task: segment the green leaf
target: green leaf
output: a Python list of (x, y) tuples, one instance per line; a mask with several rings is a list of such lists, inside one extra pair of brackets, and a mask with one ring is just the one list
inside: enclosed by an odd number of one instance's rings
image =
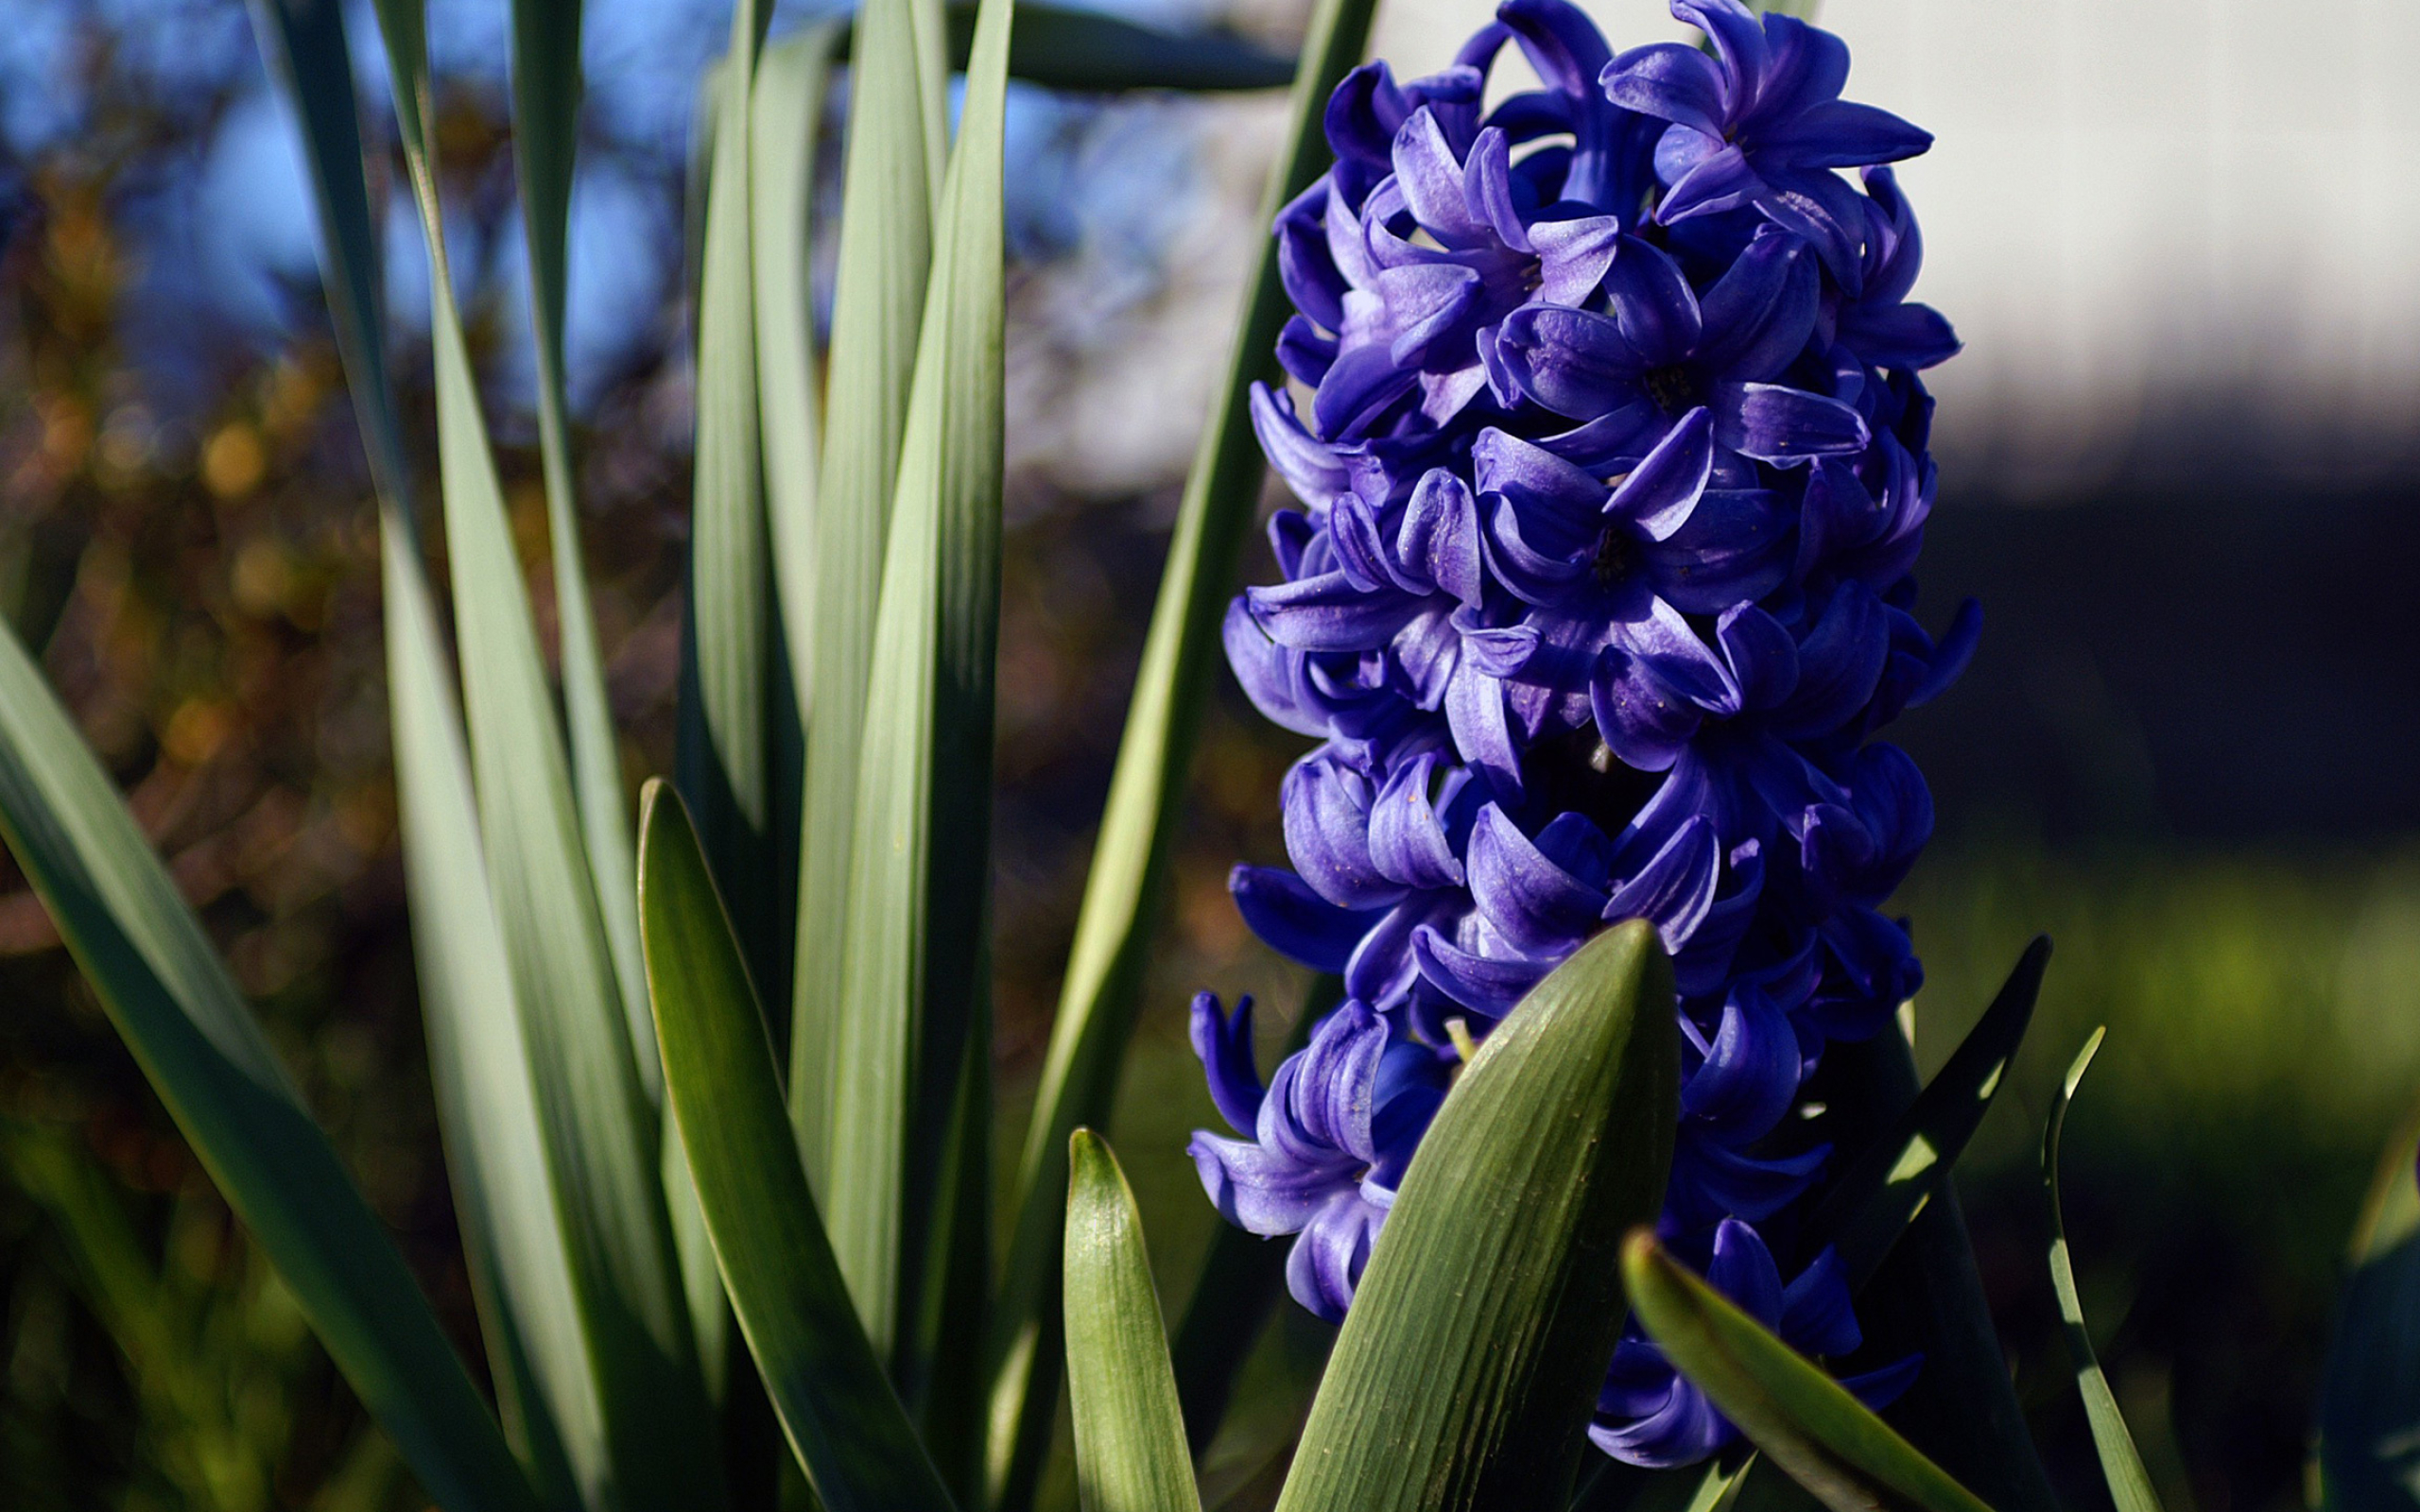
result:
[(1623, 1232), (1656, 1217), (1667, 1183), (1677, 1108), (1679, 1053), (1670, 969), (1651, 926), (1635, 919), (1603, 931), (1533, 989), (1480, 1047), (1442, 1105), (1405, 1177), (1337, 1340), (1278, 1504), (1279, 1512), (1504, 1509), (1563, 1506), (1574, 1486), (1589, 1415), (1624, 1319), (1614, 1253)]
[(0, 834), (50, 912), (77, 962), (210, 1176), (285, 1279), (336, 1362), (439, 1503), (453, 1509), (530, 1509), (536, 1503), (495, 1423), (390, 1239), (310, 1116), (191, 911), (14, 634), (0, 627)]
[(790, 692), (779, 678), (772, 597), (772, 555), (760, 459), (752, 215), (752, 109), (756, 57), (770, 5), (742, 0), (733, 9), (729, 46), (719, 74), (698, 298), (696, 442), (678, 778), (718, 875), (730, 880), (738, 904), (736, 921), (758, 976), (780, 982), (788, 873), (775, 871), (783, 850), (774, 836), (774, 735)]
[(568, 424), (563, 352), (568, 216), (582, 95), (580, 0), (513, 0), (512, 93), (515, 167), (528, 260), (538, 379), (538, 426), (551, 540), (562, 679), (577, 808), (641, 1079), (650, 1100), (660, 1102), (661, 1091), (638, 953), (629, 808), (583, 557)]
[(610, 1478), (596, 1393), (571, 1287), (515, 1000), (481, 850), (460, 720), (432, 593), (412, 524), (401, 429), (389, 387), (379, 301), (379, 241), (371, 218), (351, 61), (340, 6), (266, 3), (254, 6), (257, 35), (271, 73), (295, 106), (320, 215), (323, 281), (378, 499), (386, 654), (405, 871), (432, 1078), (469, 1271), (507, 1433), (550, 1505), (567, 1505), (581, 1486), (593, 1502)]
[(1622, 1245), (1621, 1272), (1634, 1314), (1677, 1367), (1703, 1391), (1760, 1452), (1837, 1512), (1921, 1507), (1927, 1512), (1987, 1512), (1985, 1504), (1910, 1445), (1838, 1383), (1668, 1255), (1644, 1227)]
[(1083, 1512), (1201, 1512), (1157, 1296), (1133, 1195), (1109, 1145), (1087, 1129), (1071, 1135), (1071, 1179), (1065, 1226), (1066, 1347), (1079, 1493)]
[[(925, 77), (941, 65), (919, 37), (941, 26), (936, 0), (866, 0), (858, 15), (863, 37), (853, 66), (827, 384), (829, 397), (813, 524), (815, 637), (806, 652), (815, 714), (808, 726), (792, 999), (789, 1100), (810, 1182), (830, 1207), (827, 1146), (836, 1136), (835, 1091), (856, 1072), (839, 1058), (840, 1016), (861, 747), (886, 547), (930, 264), (943, 145), (927, 139), (942, 129), (925, 101), (946, 82)], [(892, 1320), (876, 1314), (874, 1297), (859, 1293), (860, 1316), (887, 1349)]]
[(554, 1195), (598, 1393), (615, 1494), (634, 1504), (712, 1505), (720, 1500), (719, 1465), (659, 1168), (660, 1126), (636, 1068), (522, 573), (510, 531), (450, 281), (425, 113), (429, 89), (423, 16), (417, 0), (379, 0), (399, 130), (428, 252), (440, 460), (458, 634), (478, 653), (462, 658), (464, 701), (486, 861), (522, 1021)]
[(2048, 1262), (2066, 1339), (2106, 1482), (2118, 1512), (2161, 1512), (2158, 1498), (2097, 1357), (2085, 1324), (2064, 1227), (2058, 1181), (2059, 1148), (2066, 1112), (2079, 1084), (2105, 1037), (2105, 1028), (2097, 1027), (2069, 1069), (2052, 1101), (2044, 1130), (2042, 1162), (2052, 1232)]
[(1003, 441), (1004, 68), (1011, 14), (1009, 0), (986, 0), (939, 224), (885, 559), (870, 684), (882, 692), (866, 709), (834, 1063), (844, 1072), (832, 1091), (828, 1219), (836, 1248), (872, 1337), (892, 1351), (894, 1374), (918, 1381), (938, 1341), (925, 1335), (924, 1292), (942, 1257), (928, 1250), (940, 1224), (940, 1182), (968, 1037), (988, 1021), (990, 845)]
[[(1032, 1497), (1058, 1398), (1058, 1237), (1067, 1138), (1079, 1125), (1105, 1123), (1142, 991), (1145, 960), (1167, 875), (1223, 615), (1267, 468), (1248, 419), (1251, 386), (1277, 376), (1274, 343), (1292, 309), (1282, 284), (1273, 237), (1253, 270), (1227, 359), (1226, 373), (1188, 475), (1131, 700), (1015, 1188), (1016, 1219), (988, 1364), (992, 1384), (985, 1486), (997, 1512), (1022, 1512)], [(1363, 56), (1375, 0), (1320, 0), (1312, 15), (1290, 97), (1288, 132), (1271, 169), (1256, 223), (1266, 225), (1328, 164), (1328, 150), (1320, 126), (1329, 94)]]
[(1828, 1243), (1837, 1248), (1852, 1294), (1862, 1289), (1905, 1228), (1939, 1191), (1996, 1096), (2029, 1024), (2051, 946), (2047, 936), (2037, 936), (2028, 947), (1998, 994), (1936, 1076), (1885, 1134), (1845, 1169), (1807, 1217), (1806, 1247), (1811, 1250)]
[[(1223, 1222), (1217, 1227), (1178, 1328), (1171, 1350), (1188, 1447), (1197, 1458), (1206, 1452), (1223, 1420), (1236, 1379), (1282, 1294), (1288, 1246)], [(1342, 982), (1332, 974), (1313, 978), (1282, 1053), (1288, 1056), (1306, 1044), (1317, 1021), (1342, 1000)]]
[(2325, 1369), (2319, 1413), (2322, 1504), (2332, 1512), (2410, 1512), (2420, 1503), (2420, 1185), (2415, 1185), (2414, 1161), (2420, 1159), (2420, 1112), (2415, 1112), (2389, 1143), (2355, 1233), (2331, 1349)]
[[(1098, 10), (1030, 3), (1023, 5), (1009, 63), (1011, 76), (1030, 83), (1071, 92), (1116, 92), (1142, 89), (1187, 91), (1244, 91), (1283, 88), (1295, 78), (1296, 60), (1267, 51), (1231, 33), (1212, 31), (1180, 35), (1141, 26)], [(964, 59), (973, 30), (974, 6), (952, 6), (948, 15), (953, 59)]]
[(839, 24), (811, 26), (764, 49), (755, 75), (751, 120), (752, 270), (759, 422), (776, 597), (798, 710), (812, 708), (812, 648), (816, 642), (815, 573), (816, 490), (821, 423), (821, 402), (814, 342), (810, 217), (818, 137)]
[(771, 1046), (735, 933), (684, 807), (673, 789), (652, 781), (643, 792), (640, 840), (640, 908), (645, 959), (668, 1095), (688, 1156), (714, 1252), (744, 1338), (755, 1361), (792, 1449), (827, 1512), (947, 1512), (952, 1504), (860, 1327), (796, 1155)]

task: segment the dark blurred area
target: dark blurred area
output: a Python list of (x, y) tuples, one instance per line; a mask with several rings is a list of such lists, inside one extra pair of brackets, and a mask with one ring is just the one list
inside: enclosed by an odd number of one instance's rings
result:
[[(1927, 958), (1918, 1058), (1937, 1066), (2033, 932), (2057, 939), (2043, 1009), (2013, 1083), (1961, 1170), (1978, 1246), (2036, 1431), (2073, 1505), (2105, 1505), (2056, 1331), (2033, 1148), (2047, 1089), (2094, 1023), (2113, 1026), (2069, 1137), (2068, 1202), (2089, 1314), (2162, 1491), (2208, 1512), (2301, 1505), (2311, 1404), (2340, 1255), (2373, 1161), (2420, 1073), (2420, 488), (2309, 486), (2255, 471), (2187, 488), (2120, 484), (2053, 503), (2015, 504), (1952, 470), (1927, 547), (1925, 612), (1936, 624), (1967, 593), (1986, 603), (1985, 644), (1963, 685), (1903, 727), (1934, 788), (1943, 833), (1902, 900)], [(271, 193), (292, 171), (239, 9), (184, 0), (40, 5), (1, 56), (0, 235), (0, 602), (44, 664), (227, 955), (318, 1112), (472, 1356), (472, 1315), (432, 1118), (395, 841), (370, 490), (301, 232)], [(1208, 364), (1147, 361), (1172, 325), (1219, 340), (1255, 231), (1231, 206), (1251, 203), (1272, 135), (1271, 101), (1066, 100), (1021, 90), (1012, 117), (1011, 481), (1001, 655), (998, 1061), (1011, 1136), (1037, 1067), (1178, 482), (1164, 461), (1198, 426)], [(406, 1507), (417, 1494), (214, 1194), (11, 868), (0, 876), (0, 1501), (11, 1506)], [(633, 32), (596, 22), (592, 69), (654, 45), (657, 78), (629, 110), (600, 110), (575, 220), (575, 357), (585, 548), (631, 781), (669, 766), (690, 436), (681, 246), (686, 91), (723, 34), (712, 7), (669, 6)], [(1215, 1120), (1185, 1047), (1182, 1006), (1198, 986), (1269, 994), (1279, 1037), (1303, 984), (1243, 930), (1223, 888), (1230, 862), (1279, 858), (1274, 794), (1296, 747), (1219, 684), (1162, 947), (1116, 1127), (1170, 1298), (1181, 1297), (1213, 1218), (1182, 1152), (1184, 1130)], [(445, 185), (509, 495), (542, 621), (551, 613), (502, 86), (501, 12), (436, 6)], [(1252, 1464), (1253, 1436), (1285, 1432), (1321, 1330), (1292, 1314), (1265, 1348), (1215, 1471)], [(425, 349), (413, 341), (411, 236), (391, 236), (406, 421), (429, 442)], [(1069, 396), (1124, 390), (1118, 425)], [(1252, 23), (1280, 41), (1300, 17), (1282, 4)]]

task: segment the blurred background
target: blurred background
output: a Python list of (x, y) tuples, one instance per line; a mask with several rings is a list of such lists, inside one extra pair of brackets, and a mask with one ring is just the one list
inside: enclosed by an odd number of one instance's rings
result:
[[(1902, 897), (1927, 958), (1918, 1057), (1937, 1065), (2034, 931), (2057, 940), (2042, 1009), (2019, 1069), (1961, 1170), (1971, 1223), (2024, 1398), (2071, 1505), (2104, 1505), (2055, 1330), (2033, 1146), (2048, 1084), (2094, 1023), (2112, 1026), (2067, 1145), (2071, 1233), (2111, 1374), (2171, 1507), (2250, 1512), (2302, 1504), (2312, 1399), (2342, 1246), (2377, 1155), (2420, 1078), (2420, 12), (2397, 0), (1824, 0), (1857, 59), (1849, 93), (1927, 126), (1939, 145), (1902, 172), (1931, 252), (1918, 293), (1956, 321), (1968, 351), (1936, 374), (1943, 491), (1923, 572), (1928, 620), (1979, 594), (1987, 636), (1964, 684), (1900, 729), (1934, 784), (1942, 833)], [(370, 492), (320, 304), (294, 129), (267, 86), (242, 9), (224, 0), (10, 0), (0, 26), (0, 610), (34, 645), (222, 945), (352, 1167), (465, 1341), (472, 1320), (430, 1110), (394, 834)], [(1011, 1133), (1037, 1065), (1163, 542), (1248, 261), (1281, 104), (1274, 96), (1077, 98), (1019, 87), (1011, 109), (1011, 487), (1000, 716), (1000, 1067)], [(418, 1506), (413, 1490), (211, 1190), (12, 870), (0, 874), (0, 1501), (11, 1506)], [(573, 202), (570, 341), (588, 555), (631, 779), (668, 767), (691, 425), (683, 258), (694, 86), (727, 35), (726, 0), (591, 0), (581, 177)], [(1184, 1046), (1183, 1005), (1196, 987), (1265, 993), (1280, 1037), (1304, 983), (1247, 935), (1224, 894), (1229, 863), (1280, 859), (1274, 795), (1296, 741), (1261, 724), (1221, 679), (1147, 1016), (1114, 1133), (1139, 1187), (1167, 1297), (1181, 1297), (1212, 1219), (1182, 1152), (1186, 1129), (1216, 1121)], [(431, 0), (450, 227), (533, 594), (550, 615), (519, 228), (511, 198), (503, 0)], [(426, 442), (425, 265), (400, 200), (389, 217), (389, 291), (408, 401)], [(1377, 49), (1408, 76), (1439, 65), (1485, 13), (1480, 0), (1383, 0)], [(1123, 13), (1180, 31), (1219, 26), (1290, 49), (1303, 0), (1130, 0)], [(1320, 1328), (1292, 1314), (1268, 1343), (1237, 1435), (1289, 1416)], [(1591, 0), (1616, 47), (1682, 34), (1654, 0)], [(384, 74), (365, 6), (353, 20), (365, 99), (383, 109)]]

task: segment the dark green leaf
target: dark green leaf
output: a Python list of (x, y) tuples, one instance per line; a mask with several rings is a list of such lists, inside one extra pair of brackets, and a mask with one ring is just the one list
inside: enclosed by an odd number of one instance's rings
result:
[(1862, 1289), (1909, 1223), (1939, 1191), (1995, 1097), (2030, 1022), (2050, 948), (2048, 936), (2037, 936), (2028, 947), (1997, 996), (1940, 1072), (1889, 1130), (1843, 1171), (1807, 1218), (1807, 1247), (1835, 1245), (1853, 1293)]
[(640, 843), (640, 907), (644, 952), (669, 1100), (681, 1131), (715, 1253), (740, 1328), (795, 1452), (827, 1512), (947, 1512), (952, 1505), (857, 1321), (796, 1155), (769, 1040), (733, 931), (685, 811), (675, 793), (659, 782), (643, 794)]
[(1987, 1512), (1985, 1504), (1905, 1441), (1834, 1381), (1668, 1255), (1644, 1227), (1623, 1243), (1621, 1271), (1633, 1312), (1666, 1354), (1763, 1453), (1837, 1512), (1915, 1509), (1927, 1512)]
[(1087, 1129), (1071, 1135), (1071, 1179), (1065, 1228), (1066, 1344), (1079, 1493), (1083, 1512), (1201, 1512), (1160, 1311), (1134, 1198), (1109, 1145)]
[(1670, 969), (1650, 925), (1634, 919), (1602, 932), (1533, 989), (1481, 1046), (1440, 1108), (1407, 1173), (1340, 1332), (1278, 1505), (1280, 1512), (1505, 1509), (1562, 1506), (1574, 1486), (1587, 1420), (1624, 1319), (1614, 1253), (1623, 1231), (1654, 1219), (1666, 1187), (1677, 1106), (1679, 1053)]
[[(1227, 359), (1225, 376), (1188, 475), (1129, 708), (1016, 1184), (1016, 1217), (990, 1359), (992, 1435), (986, 1455), (986, 1486), (997, 1512), (1023, 1512), (1032, 1495), (1058, 1396), (1058, 1235), (1067, 1139), (1076, 1125), (1105, 1123), (1142, 988), (1144, 962), (1166, 877), (1223, 614), (1267, 469), (1248, 419), (1251, 385), (1277, 375), (1273, 347), (1290, 310), (1271, 238), (1253, 271)], [(1313, 10), (1290, 99), (1288, 132), (1271, 169), (1256, 224), (1266, 225), (1327, 165), (1328, 150), (1320, 126), (1329, 94), (1363, 56), (1375, 0), (1321, 0)]]
[(79, 967), (212, 1178), (284, 1278), (339, 1367), (439, 1503), (452, 1509), (531, 1509), (536, 1503), (503, 1437), (393, 1244), (318, 1128), (174, 884), (13, 633), (0, 627), (0, 834), (46, 905)]
[(2053, 1099), (2045, 1125), (2042, 1162), (2052, 1229), (2048, 1263), (2061, 1312), (2064, 1332), (2104, 1476), (2118, 1512), (2161, 1512), (2158, 1498), (2097, 1357), (2085, 1323), (2066, 1237), (2060, 1201), (2058, 1172), (2059, 1146), (2066, 1112), (2078, 1085), (2104, 1039), (2105, 1029), (2096, 1029), (2068, 1071)]
[(2323, 1504), (2332, 1512), (2410, 1512), (2420, 1503), (2420, 1185), (2415, 1185), (2415, 1160), (2420, 1159), (2420, 1114), (2414, 1114), (2388, 1145), (2356, 1231), (2322, 1391), (2319, 1418)]

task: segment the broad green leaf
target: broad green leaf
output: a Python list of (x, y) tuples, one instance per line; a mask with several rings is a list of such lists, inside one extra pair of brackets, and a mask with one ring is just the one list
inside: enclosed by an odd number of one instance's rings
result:
[(2103, 1040), (2106, 1029), (2097, 1027), (2071, 1066), (2052, 1100), (2045, 1127), (2041, 1160), (2052, 1229), (2048, 1264), (2059, 1303), (2064, 1332), (2106, 1482), (2118, 1512), (2160, 1512), (2160, 1502), (2096, 1355), (2083, 1315), (2064, 1227), (2058, 1179), (2059, 1148), (2066, 1112), (2082, 1078)]
[(2420, 1113), (2415, 1113), (2389, 1144), (2355, 1233), (2331, 1349), (2324, 1375), (2319, 1415), (2322, 1504), (2331, 1512), (2410, 1512), (2420, 1503), (2420, 1185), (2415, 1185), (2415, 1160), (2420, 1159)]
[(641, 1079), (650, 1100), (660, 1102), (661, 1090), (638, 954), (629, 809), (582, 551), (564, 377), (564, 324), (568, 220), (582, 94), (580, 0), (513, 0), (512, 91), (515, 168), (528, 260), (538, 381), (538, 425), (552, 550), (562, 678), (573, 782), (580, 824)]
[(256, 32), (272, 75), (296, 107), (319, 215), (323, 282), (378, 500), (386, 655), (405, 873), (433, 1085), (471, 1280), (506, 1429), (549, 1505), (597, 1501), (610, 1478), (596, 1392), (576, 1308), (514, 995), (486, 871), (452, 678), (411, 515), (403, 439), (389, 384), (379, 301), (379, 243), (370, 213), (355, 94), (340, 6), (305, 3), (255, 5)]
[(719, 1465), (659, 1169), (660, 1129), (638, 1074), (571, 788), (568, 764), (487, 438), (450, 279), (425, 114), (429, 89), (422, 9), (415, 0), (379, 0), (399, 130), (428, 253), (441, 471), (458, 635), (477, 653), (461, 659), (464, 705), (485, 855), (526, 1041), (554, 1196), (598, 1393), (615, 1494), (634, 1504), (712, 1505), (720, 1500)]
[(0, 834), (49, 910), (78, 964), (206, 1170), (290, 1287), (333, 1358), (439, 1503), (451, 1509), (531, 1509), (537, 1504), (505, 1440), (389, 1235), (321, 1134), (173, 882), (11, 630), (0, 629)]
[(1633, 1313), (1668, 1357), (1763, 1453), (1837, 1512), (1873, 1512), (1876, 1508), (1953, 1512), (1987, 1512), (1985, 1504), (1910, 1445), (1838, 1383), (1668, 1255), (1644, 1227), (1622, 1244), (1621, 1273)]
[[(1189, 1451), (1198, 1457), (1206, 1452), (1221, 1425), (1236, 1379), (1284, 1289), (1284, 1275), (1288, 1246), (1224, 1222), (1217, 1227), (1178, 1327), (1171, 1352)], [(1289, 1055), (1305, 1045), (1318, 1020), (1341, 1001), (1343, 986), (1336, 976), (1323, 974), (1313, 979), (1281, 1054)]]
[(758, 976), (778, 984), (785, 967), (788, 872), (775, 859), (787, 853), (775, 835), (774, 735), (789, 696), (773, 640), (772, 552), (760, 460), (753, 266), (752, 113), (756, 58), (770, 5), (740, 0), (732, 12), (729, 48), (719, 72), (698, 298), (696, 447), (677, 776), (717, 872), (734, 885), (739, 930)]
[(857, 1320), (796, 1155), (771, 1046), (735, 933), (683, 805), (672, 788), (652, 781), (643, 793), (640, 838), (640, 908), (645, 959), (670, 1105), (682, 1132), (714, 1252), (744, 1339), (755, 1360), (792, 1449), (827, 1512), (948, 1512), (952, 1505)]
[(1885, 1134), (1846, 1168), (1807, 1217), (1806, 1247), (1836, 1246), (1852, 1292), (1860, 1291), (1906, 1228), (1938, 1192), (1996, 1096), (2030, 1022), (2050, 949), (2048, 936), (2037, 936), (2028, 947), (1996, 997), (1936, 1076)]
[(1405, 1177), (1339, 1334), (1280, 1500), (1278, 1512), (1521, 1509), (1564, 1505), (1575, 1485), (1587, 1420), (1624, 1319), (1614, 1252), (1624, 1231), (1655, 1219), (1667, 1183), (1677, 1108), (1678, 1044), (1670, 968), (1650, 925), (1634, 919), (1603, 931), (1533, 989), (1480, 1047), (1442, 1105)]
[(890, 1349), (896, 1376), (918, 1381), (938, 1341), (923, 1333), (925, 1290), (942, 1258), (928, 1248), (940, 1230), (941, 1181), (969, 1036), (989, 1021), (990, 841), (1003, 442), (1004, 68), (1011, 14), (1009, 0), (986, 0), (939, 223), (885, 560), (870, 685), (881, 691), (865, 711), (834, 1060), (843, 1073), (832, 1090), (828, 1214), (836, 1251), (877, 1346)]
[[(1039, 1471), (1058, 1398), (1058, 1237), (1067, 1138), (1079, 1125), (1105, 1123), (1141, 994), (1145, 961), (1162, 896), (1226, 604), (1267, 469), (1248, 419), (1251, 386), (1277, 376), (1274, 344), (1290, 312), (1271, 238), (1252, 274), (1219, 389), (1188, 475), (1130, 705), (1015, 1186), (1016, 1218), (988, 1366), (991, 1394), (985, 1475), (988, 1499), (1001, 1512), (1025, 1512)], [(1290, 97), (1288, 131), (1271, 168), (1256, 223), (1265, 226), (1328, 164), (1320, 122), (1332, 91), (1363, 56), (1376, 0), (1320, 0), (1313, 11)]]
[[(1286, 88), (1295, 78), (1296, 60), (1266, 51), (1231, 33), (1216, 31), (1182, 35), (1147, 27), (1099, 10), (1030, 3), (1022, 7), (1009, 63), (1010, 75), (1024, 81), (1072, 92), (1116, 92), (1145, 88), (1197, 92)], [(952, 5), (947, 13), (953, 60), (964, 60), (972, 38), (975, 7)]]
[(812, 315), (809, 215), (820, 127), (838, 27), (827, 22), (805, 28), (764, 49), (756, 69), (751, 116), (752, 274), (759, 421), (775, 592), (798, 710), (811, 709), (812, 647), (815, 643), (815, 503), (822, 415)]
[[(937, 0), (865, 0), (853, 66), (823, 432), (813, 526), (815, 638), (805, 651), (815, 715), (808, 725), (792, 994), (789, 1100), (810, 1181), (830, 1207), (826, 1149), (837, 1126), (832, 1095), (856, 1071), (839, 1059), (839, 1013), (864, 724), (886, 547), (932, 251), (941, 146), (926, 140), (937, 128), (925, 106), (931, 60), (919, 39), (939, 18), (917, 19)], [(860, 1293), (860, 1315), (886, 1348), (892, 1327)]]
[(1133, 1195), (1109, 1145), (1088, 1129), (1071, 1135), (1071, 1178), (1064, 1234), (1064, 1277), (1074, 1305), (1067, 1309), (1066, 1349), (1080, 1500), (1083, 1512), (1201, 1512), (1159, 1304)]

